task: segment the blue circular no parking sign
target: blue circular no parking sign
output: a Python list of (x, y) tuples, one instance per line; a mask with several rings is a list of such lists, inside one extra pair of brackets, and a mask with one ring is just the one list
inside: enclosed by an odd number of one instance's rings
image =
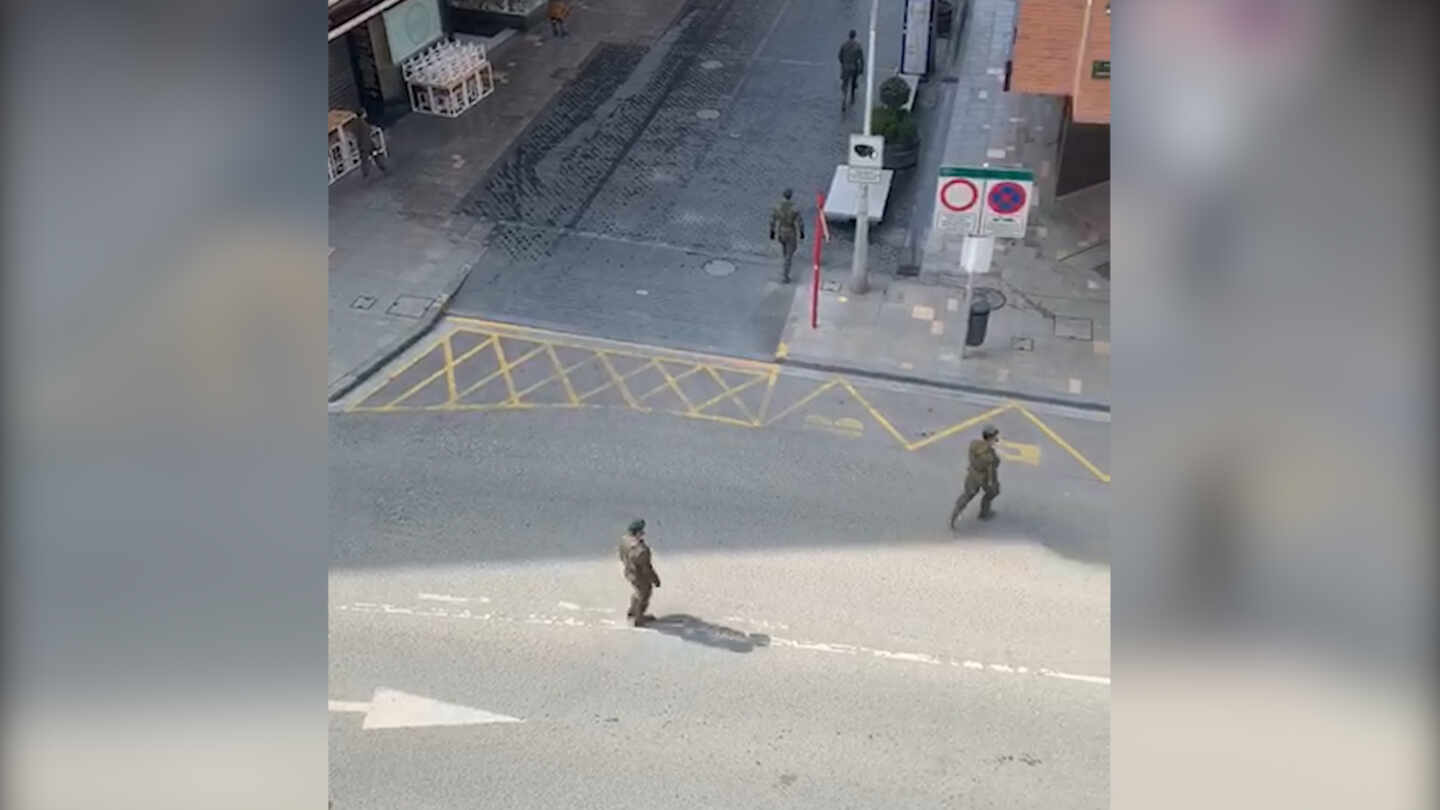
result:
[(1024, 186), (1014, 182), (1006, 181), (992, 186), (987, 196), (987, 203), (991, 210), (999, 214), (1005, 215), (1014, 214), (1024, 209), (1028, 196)]

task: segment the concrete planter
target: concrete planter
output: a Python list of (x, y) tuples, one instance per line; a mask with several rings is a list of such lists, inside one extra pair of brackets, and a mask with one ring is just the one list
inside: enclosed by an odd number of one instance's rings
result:
[(887, 169), (896, 170), (911, 168), (917, 165), (921, 146), (920, 139), (916, 138), (914, 142), (908, 144), (898, 145), (886, 142), (883, 154), (883, 167)]

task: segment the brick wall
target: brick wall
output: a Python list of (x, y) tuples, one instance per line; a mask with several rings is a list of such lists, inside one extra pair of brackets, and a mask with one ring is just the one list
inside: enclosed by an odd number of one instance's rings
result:
[(1097, 60), (1110, 61), (1111, 45), (1110, 15), (1105, 14), (1105, 0), (1095, 0), (1092, 7), (1092, 16), (1080, 78), (1073, 95), (1074, 120), (1083, 123), (1109, 123), (1111, 111), (1110, 102), (1110, 79), (1092, 79), (1092, 63)]
[(1014, 50), (1011, 88), (1013, 92), (1074, 96), (1075, 121), (1108, 123), (1110, 112), (1109, 80), (1090, 79), (1090, 67), (1093, 60), (1110, 58), (1110, 17), (1105, 12), (1106, 0), (1093, 0), (1091, 7), (1091, 22), (1078, 88), (1075, 81), (1077, 51), (1084, 29), (1085, 0), (1020, 0)]
[(1075, 50), (1081, 38), (1085, 0), (1020, 0), (1017, 22), (1017, 33), (1013, 54), (1012, 91), (1017, 92), (1059, 95), (1070, 95), (1075, 65)]

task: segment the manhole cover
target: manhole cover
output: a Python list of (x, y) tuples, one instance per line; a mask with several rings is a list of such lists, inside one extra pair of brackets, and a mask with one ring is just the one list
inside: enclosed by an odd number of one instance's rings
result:
[(1027, 337), (1013, 337), (1011, 340), (1012, 349), (1019, 351), (1033, 351), (1033, 338)]
[(732, 274), (736, 268), (734, 264), (728, 261), (715, 259), (708, 261), (703, 265), (703, 270), (708, 274), (715, 277), (723, 277)]
[(992, 311), (1003, 308), (1007, 302), (1005, 295), (998, 289), (986, 287), (976, 287), (973, 292), (976, 301), (985, 301), (989, 306)]
[(376, 302), (375, 298), (371, 296), (362, 296), (357, 297), (352, 303), (350, 307), (359, 310), (368, 310), (372, 308)]
[(1084, 318), (1056, 316), (1055, 320), (1054, 333), (1057, 337), (1088, 341), (1092, 339), (1093, 329), (1092, 319)]
[(418, 319), (423, 316), (426, 310), (434, 303), (433, 299), (402, 295), (397, 298), (387, 310), (386, 314)]
[(720, 118), (720, 111), (713, 109), (701, 109), (696, 112), (697, 117), (703, 120), (714, 120)]
[(723, 63), (717, 60), (708, 60), (701, 63), (701, 67), (706, 70), (713, 70), (722, 67)]

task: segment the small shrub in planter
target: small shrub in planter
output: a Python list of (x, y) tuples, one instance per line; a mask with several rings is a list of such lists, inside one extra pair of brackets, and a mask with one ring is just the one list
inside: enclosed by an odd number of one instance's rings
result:
[(903, 168), (915, 165), (918, 157), (919, 133), (911, 111), (904, 108), (910, 99), (911, 91), (907, 82), (899, 76), (893, 76), (879, 86), (881, 104), (872, 111), (872, 133), (883, 136), (885, 143), (885, 158), (884, 165), (888, 168)]

